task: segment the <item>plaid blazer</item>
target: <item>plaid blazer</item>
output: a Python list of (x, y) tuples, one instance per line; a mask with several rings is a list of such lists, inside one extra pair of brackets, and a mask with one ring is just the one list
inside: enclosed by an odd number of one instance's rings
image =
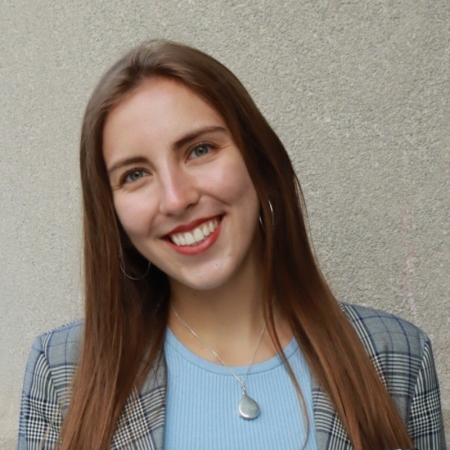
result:
[[(354, 305), (342, 304), (343, 309), (359, 335), (377, 371), (391, 395), (416, 447), (421, 450), (446, 450), (439, 391), (430, 342), (426, 334), (413, 325), (393, 315)], [(40, 449), (47, 450), (53, 449), (67, 407), (68, 389), (77, 364), (82, 336), (82, 322), (76, 322), (43, 334), (34, 341), (26, 369), (20, 415), (18, 450)], [(150, 373), (140, 392), (136, 390), (131, 393), (118, 422), (112, 443), (112, 449), (162, 450), (164, 441), (166, 371), (164, 362)], [(314, 420), (319, 450), (349, 450), (353, 448), (341, 423), (327, 396), (313, 379), (312, 390)]]

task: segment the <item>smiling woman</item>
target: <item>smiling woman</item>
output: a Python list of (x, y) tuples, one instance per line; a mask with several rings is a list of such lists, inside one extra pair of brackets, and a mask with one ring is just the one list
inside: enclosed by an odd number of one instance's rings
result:
[(237, 78), (220, 63), (196, 49), (170, 42), (146, 42), (120, 59), (101, 79), (88, 104), (83, 123), (80, 156), (84, 206), (85, 320), (42, 334), (33, 345), (24, 382), (19, 435), (19, 449), (199, 449), (292, 449), (387, 450), (397, 448), (445, 449), (439, 393), (430, 343), (423, 331), (397, 317), (382, 312), (338, 302), (323, 279), (307, 240), (301, 189), (286, 150)]
[(242, 156), (221, 116), (203, 100), (179, 82), (163, 78), (155, 78), (144, 82), (125, 99), (108, 115), (103, 132), (103, 154), (113, 193), (114, 206), (120, 222), (135, 249), (166, 274), (170, 283), (172, 297), (183, 297), (185, 287), (202, 290), (236, 284), (238, 278), (249, 281), (250, 267), (256, 266), (258, 255), (255, 230), (259, 212), (259, 201)]

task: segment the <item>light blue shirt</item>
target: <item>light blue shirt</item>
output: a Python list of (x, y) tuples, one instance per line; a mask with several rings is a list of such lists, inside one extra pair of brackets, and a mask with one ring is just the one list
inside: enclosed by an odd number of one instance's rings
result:
[[(247, 394), (258, 402), (261, 410), (260, 416), (252, 420), (245, 420), (238, 415), (238, 405), (242, 395), (241, 386), (225, 367), (202, 359), (191, 352), (168, 329), (164, 348), (168, 371), (165, 440), (164, 449), (169, 450), (277, 450), (300, 450), (307, 438), (306, 419), (294, 386), (279, 356), (251, 367), (246, 382)], [(309, 437), (305, 450), (317, 450), (311, 394), (311, 374), (294, 338), (285, 349), (285, 355), (291, 365), (304, 397), (309, 421)], [(232, 367), (233, 372), (242, 380), (248, 367)]]

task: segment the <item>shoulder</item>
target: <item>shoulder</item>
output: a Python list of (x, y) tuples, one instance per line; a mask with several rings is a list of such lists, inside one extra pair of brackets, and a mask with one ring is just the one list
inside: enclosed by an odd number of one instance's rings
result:
[(384, 351), (389, 351), (414, 357), (421, 357), (424, 349), (430, 342), (428, 336), (419, 328), (413, 324), (395, 315), (378, 310), (361, 306), (342, 303), (342, 308), (369, 352), (370, 353)]
[(78, 361), (78, 358), (81, 346), (83, 327), (83, 322), (79, 320), (59, 327), (41, 334), (33, 341), (32, 350), (44, 355), (50, 367), (63, 364), (76, 365)]
[(435, 368), (431, 344), (428, 337), (421, 329), (407, 321), (396, 316), (388, 313), (360, 306), (345, 304), (340, 305), (355, 329), (376, 369), (393, 399), (403, 420), (408, 427), (408, 431), (417, 448), (438, 449), (446, 449), (442, 415), (439, 385)]
[(54, 448), (58, 439), (59, 429), (62, 423), (64, 412), (67, 407), (70, 395), (70, 384), (78, 363), (79, 355), (81, 346), (83, 325), (81, 321), (76, 321), (44, 333), (37, 337), (34, 341), (29, 355), (25, 372), (22, 395), (20, 413), (18, 449), (35, 448), (36, 443), (44, 443), (44, 448)]
[(41, 386), (51, 381), (54, 386), (56, 391), (62, 394), (67, 388), (78, 363), (81, 346), (83, 331), (83, 322), (81, 321), (75, 321), (44, 333), (35, 338), (28, 359), (25, 375), (24, 386), (24, 390), (32, 389), (33, 385), (37, 386), (40, 379)]
[[(436, 376), (430, 341), (428, 337), (421, 329), (407, 321), (396, 316), (382, 311), (355, 305), (341, 304), (343, 310), (354, 327), (366, 350), (376, 370), (397, 406), (399, 412), (405, 423), (411, 422), (411, 415), (412, 406), (417, 398), (421, 397), (424, 385), (430, 386), (426, 390), (433, 393), (433, 397), (439, 398), (439, 389)], [(438, 423), (439, 408), (436, 408), (436, 423)]]
[(377, 310), (356, 305), (342, 304), (343, 310), (354, 327), (378, 373), (391, 394), (399, 395), (405, 399), (412, 397), (418, 377), (425, 359), (431, 354), (431, 344), (427, 335), (419, 328), (405, 320), (391, 314)]

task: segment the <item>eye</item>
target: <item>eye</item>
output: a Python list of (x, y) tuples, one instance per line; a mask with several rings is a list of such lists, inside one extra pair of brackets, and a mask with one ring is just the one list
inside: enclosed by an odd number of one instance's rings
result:
[(190, 153), (190, 155), (193, 159), (198, 158), (202, 157), (206, 155), (211, 151), (212, 147), (211, 145), (203, 143), (204, 144), (199, 144), (194, 147)]
[(124, 183), (132, 183), (137, 181), (144, 177), (147, 173), (147, 172), (141, 169), (134, 169), (124, 174), (122, 181)]

